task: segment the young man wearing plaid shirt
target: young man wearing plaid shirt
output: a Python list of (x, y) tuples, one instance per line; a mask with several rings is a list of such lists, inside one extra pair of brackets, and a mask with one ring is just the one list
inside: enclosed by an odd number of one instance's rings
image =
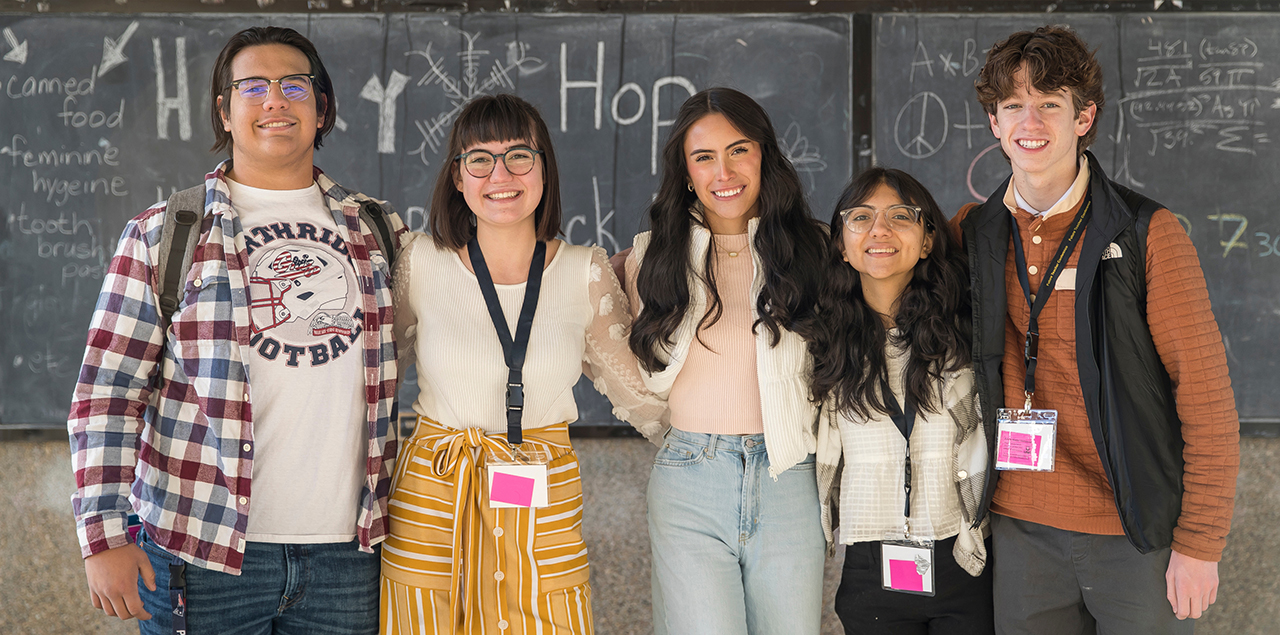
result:
[[(128, 223), (108, 271), (89, 330), (88, 344), (68, 419), (77, 489), (72, 499), (93, 605), (112, 617), (139, 618), (142, 632), (373, 633), (377, 630), (379, 559), (376, 547), (386, 536), (386, 506), (396, 447), (392, 408), (397, 377), (387, 257), (359, 213), (369, 197), (343, 189), (312, 165), (313, 154), (336, 121), (333, 85), (312, 43), (292, 29), (258, 26), (233, 35), (215, 63), (211, 89), (215, 150), (229, 149), (231, 157), (205, 177), (205, 202), (198, 243), (168, 327), (159, 309), (157, 267), (167, 205), (159, 203)], [(127, 525), (132, 510), (143, 526), (137, 545), (130, 540)], [(395, 214), (385, 214), (397, 242), (405, 229)]]

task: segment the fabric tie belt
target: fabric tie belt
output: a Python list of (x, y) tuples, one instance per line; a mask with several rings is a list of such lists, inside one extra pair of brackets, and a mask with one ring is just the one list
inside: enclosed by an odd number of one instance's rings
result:
[[(513, 462), (515, 453), (507, 441), (505, 431), (487, 434), (479, 428), (457, 429), (447, 427), (419, 415), (414, 433), (407, 443), (432, 452), (431, 475), (453, 483), (456, 489), (453, 522), (453, 561), (451, 565), (451, 609), (455, 625), (461, 625), (467, 633), (480, 632), (483, 617), (479, 598), (475, 596), (478, 570), (460, 566), (472, 547), (470, 537), (474, 519), (482, 524), (480, 514), (499, 511), (489, 508), (487, 486), (487, 468), (490, 461)], [(543, 451), (549, 463), (572, 451), (566, 421), (542, 428), (525, 431), (519, 450), (525, 453)], [(397, 471), (397, 486), (407, 466), (403, 464)]]

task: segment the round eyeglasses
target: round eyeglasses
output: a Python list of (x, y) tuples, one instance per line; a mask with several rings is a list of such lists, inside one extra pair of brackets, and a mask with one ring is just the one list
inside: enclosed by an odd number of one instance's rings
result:
[(306, 74), (295, 74), (272, 80), (258, 77), (253, 77), (236, 80), (230, 83), (230, 88), (237, 91), (246, 102), (252, 105), (260, 104), (266, 100), (272, 84), (278, 83), (284, 97), (291, 101), (301, 101), (307, 99), (311, 94), (314, 80), (314, 76)]
[(476, 178), (484, 178), (490, 176), (499, 158), (503, 161), (505, 168), (510, 174), (518, 176), (526, 175), (533, 169), (536, 156), (544, 152), (525, 147), (511, 148), (502, 154), (496, 154), (483, 150), (477, 149), (459, 155), (454, 159), (460, 161), (470, 175)]
[(876, 215), (883, 213), (885, 222), (889, 228), (896, 232), (909, 230), (920, 221), (922, 209), (917, 206), (898, 204), (889, 207), (881, 211), (868, 206), (859, 206), (840, 211), (845, 227), (854, 233), (864, 233), (870, 231), (874, 224)]

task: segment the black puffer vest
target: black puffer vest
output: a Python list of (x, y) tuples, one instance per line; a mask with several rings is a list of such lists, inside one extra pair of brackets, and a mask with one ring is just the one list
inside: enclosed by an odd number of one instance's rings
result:
[[(1080, 255), (1076, 277), (1075, 331), (1078, 375), (1090, 426), (1126, 535), (1141, 554), (1171, 545), (1172, 532), (1181, 511), (1183, 465), (1181, 429), (1169, 377), (1157, 353), (1146, 319), (1146, 231), (1153, 213), (1164, 207), (1109, 180), (1092, 154), (1088, 152), (1093, 213), (1078, 248)], [(1007, 307), (1005, 265), (1011, 242), (1009, 212), (1002, 200), (1009, 184), (1007, 179), (984, 204), (976, 208), (960, 223), (970, 263), (973, 307), (973, 362), (991, 454), (995, 454), (995, 408), (1005, 407), (1000, 365), (1005, 354)], [(985, 516), (997, 479), (991, 466), (981, 509)]]

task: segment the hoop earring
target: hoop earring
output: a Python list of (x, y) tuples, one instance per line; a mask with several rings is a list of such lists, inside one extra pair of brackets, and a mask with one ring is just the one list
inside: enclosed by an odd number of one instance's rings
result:
[(694, 190), (693, 186), (691, 182), (687, 182), (687, 188), (689, 192), (693, 192)]

